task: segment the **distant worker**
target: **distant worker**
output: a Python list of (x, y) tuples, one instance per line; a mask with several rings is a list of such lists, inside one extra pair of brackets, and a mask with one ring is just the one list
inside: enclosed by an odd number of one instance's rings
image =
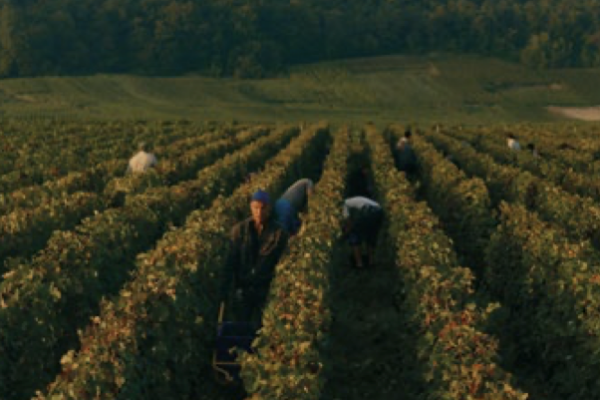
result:
[(412, 134), (409, 128), (405, 132), (403, 137), (397, 142), (396, 147), (396, 162), (397, 168), (401, 171), (405, 172), (408, 177), (410, 178), (414, 177), (417, 171), (417, 160), (416, 156), (412, 147), (412, 142), (411, 140)]
[(138, 147), (139, 152), (130, 159), (127, 170), (126, 169), (126, 174), (135, 173), (141, 173), (145, 172), (150, 168), (156, 166), (157, 162), (155, 155), (149, 152), (150, 148), (149, 146), (142, 142)]
[(534, 143), (528, 143), (526, 147), (530, 151), (531, 155), (535, 158), (539, 158), (539, 154), (536, 147)]
[(446, 151), (447, 150), (442, 150), (442, 155), (444, 158), (445, 159), (453, 163), (456, 167), (460, 169), (461, 168), (460, 163), (456, 160), (454, 156)]
[(473, 148), (477, 149), (481, 147), (481, 144), (483, 140), (483, 134), (479, 133), (478, 133), (472, 141), (471, 143)]
[(366, 243), (366, 264), (373, 267), (374, 257), (374, 252), (377, 241), (377, 236), (383, 221), (383, 211), (380, 205), (375, 201), (365, 197), (358, 196), (345, 199), (342, 211), (344, 236), (348, 238), (348, 243), (351, 247), (354, 266), (359, 269), (364, 267), (362, 251), (362, 245)]
[(404, 145), (410, 143), (410, 140), (412, 136), (412, 133), (410, 129), (406, 129), (403, 136), (400, 138), (396, 144), (396, 149), (399, 150), (403, 149)]
[(360, 168), (355, 170), (349, 175), (348, 180), (348, 186), (350, 191), (350, 195), (355, 196), (374, 197), (374, 185), (373, 180), (371, 176), (369, 165), (365, 163)]
[(566, 142), (564, 142), (557, 148), (560, 150), (576, 150), (576, 148), (572, 145)]
[(235, 225), (231, 231), (230, 253), (223, 269), (221, 284), (221, 299), (226, 302), (233, 287), (234, 297), (232, 306), (234, 317), (239, 321), (252, 322), (260, 321), (260, 313), (266, 299), (276, 265), (287, 246), (288, 236), (284, 229), (276, 222), (271, 213), (271, 201), (267, 192), (259, 190), (253, 194), (250, 203), (251, 216)]
[(521, 150), (521, 147), (515, 136), (511, 133), (510, 132), (507, 136), (507, 145), (510, 150), (518, 151)]
[(283, 195), (279, 198), (275, 204), (275, 209), (276, 219), (289, 235), (294, 235), (299, 231), (301, 224), (298, 214), (305, 209), (308, 202), (308, 198), (312, 193), (314, 189), (314, 182), (306, 177), (297, 181), (285, 191)]
[(245, 183), (251, 183), (253, 179), (255, 179), (257, 177), (258, 173), (254, 172), (250, 172), (246, 174), (245, 179)]

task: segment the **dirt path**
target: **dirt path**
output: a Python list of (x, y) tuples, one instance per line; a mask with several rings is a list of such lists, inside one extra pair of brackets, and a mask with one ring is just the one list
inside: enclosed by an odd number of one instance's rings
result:
[(323, 399), (334, 400), (365, 400), (386, 400), (402, 397), (403, 387), (399, 377), (402, 366), (398, 358), (398, 353), (401, 349), (399, 340), (403, 330), (399, 316), (399, 310), (395, 307), (393, 299), (398, 286), (398, 278), (393, 266), (382, 265), (370, 270), (354, 270), (344, 264), (337, 267), (332, 286), (334, 290), (332, 301), (334, 316), (328, 352), (327, 362), (330, 367)]
[(576, 119), (584, 121), (600, 121), (600, 106), (590, 107), (562, 107), (550, 106), (546, 108), (552, 113), (563, 116), (569, 118)]

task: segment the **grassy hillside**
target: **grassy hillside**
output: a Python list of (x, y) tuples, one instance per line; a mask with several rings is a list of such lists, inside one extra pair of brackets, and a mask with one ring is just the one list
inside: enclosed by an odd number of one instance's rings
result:
[(0, 112), (6, 116), (26, 117), (49, 116), (73, 118), (174, 118), (257, 121), (286, 120), (312, 120), (326, 118), (333, 121), (382, 121), (489, 123), (525, 121), (551, 121), (561, 119), (547, 111), (546, 106), (591, 106), (600, 104), (600, 92), (592, 89), (600, 86), (600, 70), (568, 70), (534, 71), (517, 64), (473, 56), (432, 55), (425, 57), (392, 56), (296, 66), (287, 76), (263, 80), (212, 79), (198, 76), (149, 78), (132, 76), (102, 75), (83, 77), (50, 77), (0, 80)]

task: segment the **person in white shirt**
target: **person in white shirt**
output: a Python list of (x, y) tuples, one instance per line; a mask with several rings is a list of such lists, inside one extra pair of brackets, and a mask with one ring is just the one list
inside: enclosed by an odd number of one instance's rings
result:
[(410, 141), (412, 134), (410, 129), (407, 129), (404, 133), (404, 135), (397, 141), (396, 146), (396, 150), (400, 152), (404, 149), (404, 146), (410, 143)]
[(511, 133), (510, 132), (507, 136), (507, 142), (508, 148), (512, 150), (517, 151), (521, 150), (521, 147), (515, 136)]
[(126, 173), (126, 174), (135, 173), (142, 173), (153, 167), (157, 164), (157, 160), (156, 156), (148, 151), (149, 150), (148, 146), (144, 143), (140, 143), (138, 147), (139, 152), (130, 159)]
[(377, 235), (383, 221), (383, 211), (381, 206), (376, 202), (368, 198), (359, 196), (346, 199), (343, 206), (342, 213), (344, 220), (344, 234), (347, 238), (352, 250), (355, 268), (363, 268), (362, 243), (366, 244), (367, 250), (367, 265), (372, 266), (375, 246), (377, 241)]

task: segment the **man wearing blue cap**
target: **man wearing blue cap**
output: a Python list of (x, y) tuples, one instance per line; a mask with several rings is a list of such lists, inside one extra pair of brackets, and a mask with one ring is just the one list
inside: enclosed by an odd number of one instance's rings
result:
[(260, 318), (261, 309), (266, 298), (275, 267), (279, 259), (287, 245), (288, 235), (278, 222), (271, 215), (271, 201), (267, 192), (259, 190), (253, 194), (250, 203), (251, 217), (244, 220), (234, 226), (231, 232), (231, 241), (229, 257), (223, 270), (221, 294), (223, 300), (228, 299), (232, 286), (234, 290), (233, 312), (239, 321), (253, 321)]

